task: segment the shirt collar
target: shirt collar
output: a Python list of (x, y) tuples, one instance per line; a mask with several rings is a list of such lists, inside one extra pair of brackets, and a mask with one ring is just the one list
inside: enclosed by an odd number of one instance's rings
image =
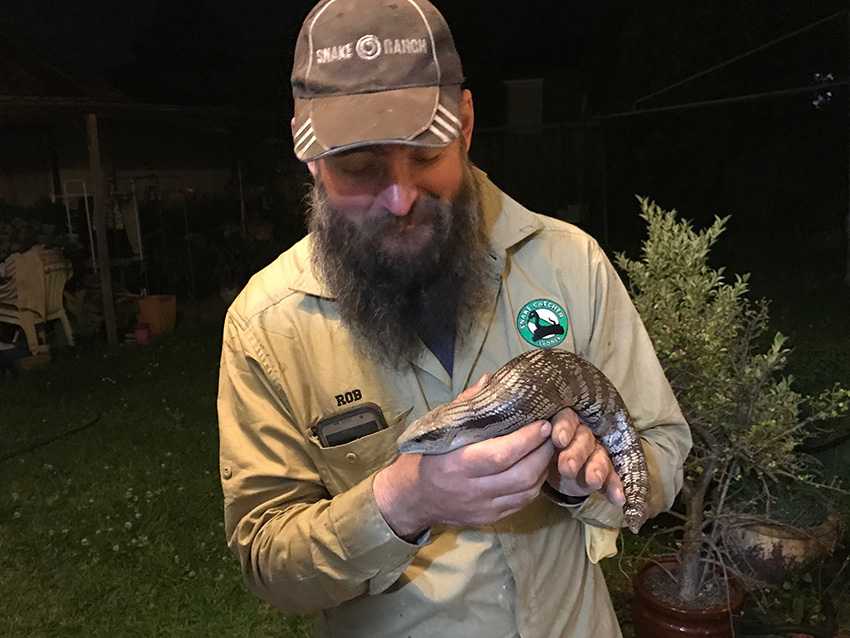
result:
[(479, 185), (482, 208), (482, 212), (494, 257), (503, 262), (508, 250), (524, 240), (542, 228), (542, 223), (536, 215), (519, 204), (504, 193), (492, 182), (486, 174), (478, 168), (473, 168), (473, 174)]
[(299, 275), (289, 287), (293, 291), (331, 300), (336, 299), (324, 282), (318, 277), (315, 271), (312, 256), (314, 247), (312, 235), (308, 235), (303, 246), (306, 258), (304, 264), (304, 266)]

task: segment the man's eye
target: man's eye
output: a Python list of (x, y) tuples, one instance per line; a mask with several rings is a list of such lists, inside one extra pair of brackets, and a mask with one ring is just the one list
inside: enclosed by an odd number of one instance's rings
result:
[(428, 165), (436, 163), (442, 156), (441, 152), (425, 155), (418, 155), (414, 157), (414, 161), (419, 164), (424, 165)]
[(349, 175), (356, 176), (360, 176), (373, 174), (377, 169), (376, 164), (369, 162), (357, 162), (348, 164), (342, 167), (343, 172)]

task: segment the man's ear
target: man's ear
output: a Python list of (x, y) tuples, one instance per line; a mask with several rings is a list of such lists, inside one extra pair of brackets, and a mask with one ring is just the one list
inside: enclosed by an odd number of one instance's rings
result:
[[(317, 169), (316, 162), (307, 162), (306, 164), (308, 169), (313, 177), (315, 178)], [(291, 120), (291, 128), (294, 141), (295, 133), (295, 119), (294, 116)]]
[(467, 150), (470, 148), (474, 123), (474, 111), (471, 91), (465, 88), (462, 93), (462, 110), (461, 114), (462, 134), (465, 140)]

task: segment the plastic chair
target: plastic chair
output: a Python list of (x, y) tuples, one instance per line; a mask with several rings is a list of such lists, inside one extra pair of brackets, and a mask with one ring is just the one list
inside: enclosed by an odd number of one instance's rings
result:
[(49, 345), (40, 343), (36, 326), (56, 319), (60, 320), (69, 344), (74, 345), (73, 334), (63, 303), (63, 295), (65, 284), (72, 274), (70, 262), (58, 251), (36, 247), (16, 257), (14, 274), (11, 279), (0, 287), (0, 321), (20, 326), (24, 332), (30, 352), (34, 354), (49, 351)]

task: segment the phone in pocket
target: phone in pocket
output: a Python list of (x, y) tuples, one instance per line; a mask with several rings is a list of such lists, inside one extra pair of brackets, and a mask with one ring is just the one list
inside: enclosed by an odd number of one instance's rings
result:
[(318, 439), (323, 447), (332, 447), (342, 445), (384, 429), (388, 427), (380, 407), (372, 403), (365, 403), (348, 411), (321, 419), (313, 429)]

